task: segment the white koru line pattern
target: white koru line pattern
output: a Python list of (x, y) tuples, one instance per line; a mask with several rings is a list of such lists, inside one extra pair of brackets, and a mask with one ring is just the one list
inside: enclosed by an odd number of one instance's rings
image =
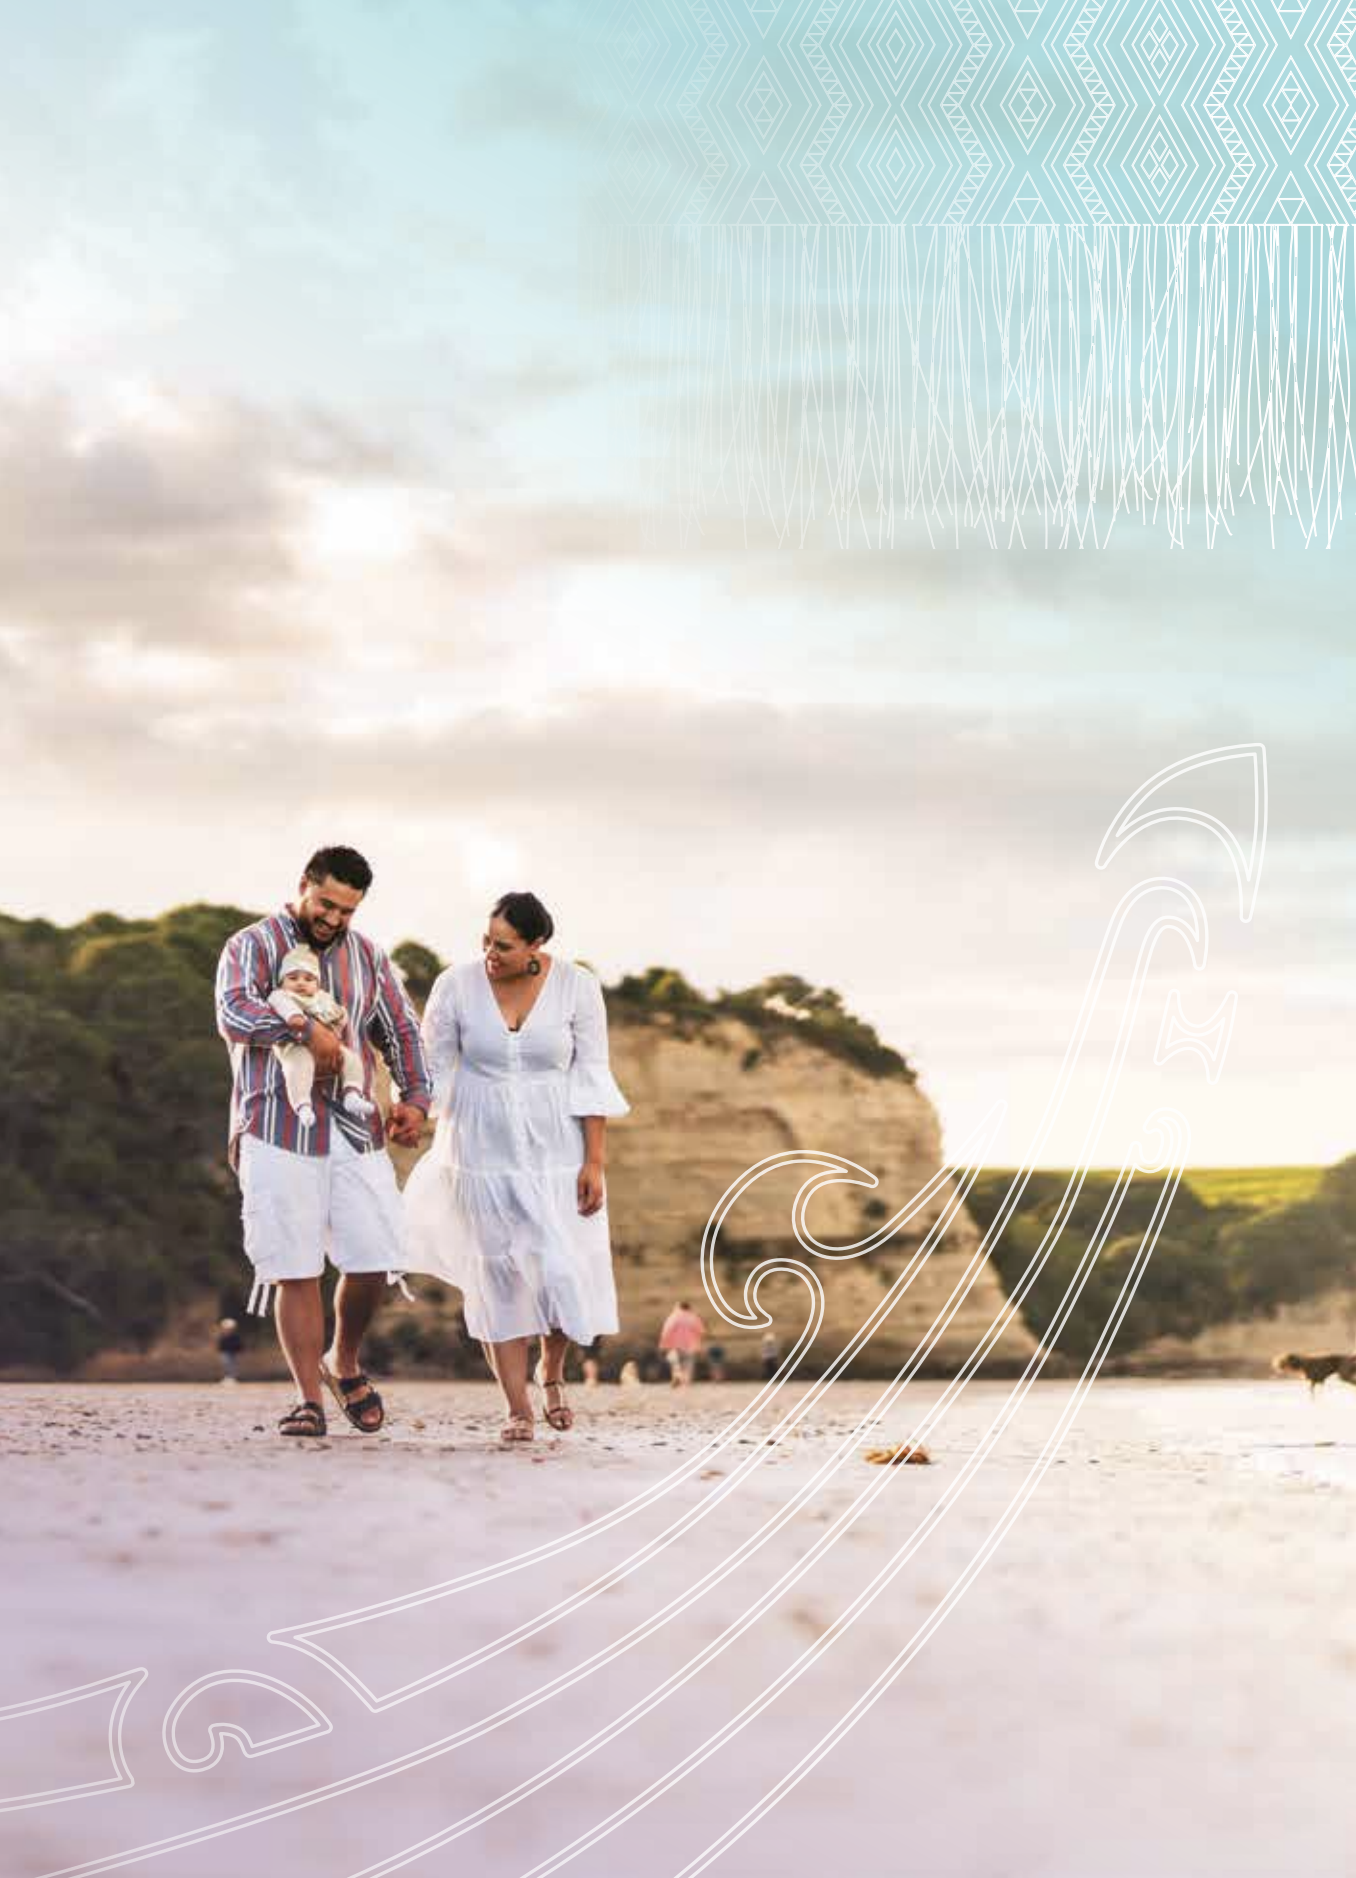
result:
[[(276, 1678), (251, 1670), (217, 1671), (201, 1678), (184, 1688), (166, 1713), (162, 1726), (162, 1738), (167, 1758), (182, 1772), (202, 1772), (219, 1764), (229, 1742), (233, 1740), (247, 1759), (273, 1753), (331, 1733), (333, 1724), (308, 1696)], [(305, 1718), (293, 1726), (256, 1736), (241, 1720), (207, 1719), (208, 1746), (202, 1754), (191, 1755), (179, 1741), (179, 1730), (186, 1710), (212, 1691), (227, 1687), (243, 1687), (264, 1692), (276, 1700), (258, 1707), (259, 1718), (270, 1715), (275, 1723), (279, 1706)]]
[[(56, 1804), (133, 1787), (135, 1782), (123, 1748), (123, 1730), (130, 1701), (148, 1677), (147, 1667), (139, 1668), (72, 1689), (0, 1707), (0, 1723), (13, 1722), (23, 1728), (28, 1746), (41, 1737), (40, 1718), (45, 1715), (57, 1716), (74, 1705), (108, 1698), (109, 1711), (107, 1744), (110, 1774), (17, 1794), (0, 1793), (0, 1813)], [(0, 1752), (8, 1765), (18, 1758), (10, 1752), (10, 1742), (0, 1729)]]
[[(1356, 231), (1303, 225), (1260, 227), (1013, 228), (787, 227), (598, 229), (586, 258), (590, 288), (609, 309), (617, 348), (617, 453), (644, 466), (636, 485), (638, 526), (649, 542), (698, 544), (706, 531), (758, 545), (888, 547), (913, 542), (1100, 546), (1127, 516), (1209, 544), (1252, 509), (1309, 542), (1330, 543), (1340, 523), (1352, 452), (1350, 322), (1356, 303)], [(1147, 191), (1177, 186), (1185, 159), (1165, 118), (1137, 154)]]
[[(1145, 1131), (1159, 1140), (1156, 1153), (1134, 1142), (1042, 1344), (958, 1475), (873, 1580), (838, 1615), (814, 1645), (789, 1662), (754, 1698), (651, 1784), (536, 1867), (526, 1878), (538, 1878), (572, 1861), (698, 1767), (796, 1683), (891, 1583), (965, 1489), (1029, 1392), (1110, 1236), (1134, 1173), (1163, 1175), (1155, 1207), (1079, 1384), (1025, 1480), (944, 1597), (865, 1692), (829, 1726), (819, 1742), (736, 1823), (683, 1870), (702, 1870), (786, 1794), (887, 1689), (980, 1573), (1049, 1465), (1098, 1372), (1155, 1246), (1189, 1155), (1190, 1123), (1176, 1110), (1158, 1109), (1145, 1120)], [(1006, 1227), (1045, 1148), (1108, 987), (1126, 984), (1115, 1045), (1104, 1067), (1098, 1099), (1088, 1112), (1074, 1173), (1036, 1252), (970, 1359), (909, 1436), (916, 1443), (942, 1416), (1012, 1321), (1068, 1221), (1089, 1168), (1105, 1162), (1106, 1127), (1139, 1021), (1154, 955), (1171, 934), (1181, 938), (1195, 971), (1204, 971), (1209, 953), (1208, 913), (1199, 895), (1183, 880), (1156, 876), (1125, 890), (1108, 924), (1061, 1069), (1021, 1170), (931, 1330), (810, 1488), (841, 1464), (851, 1444), (878, 1421), (917, 1371)], [(1127, 798), (1098, 849), (1097, 866), (1107, 868), (1136, 835), (1171, 821), (1193, 826), (1223, 843), (1237, 878), (1240, 921), (1249, 920), (1261, 875), (1267, 824), (1265, 751), (1260, 744), (1238, 744), (1197, 753), (1161, 770)], [(558, 1780), (712, 1664), (821, 1559), (896, 1476), (887, 1468), (859, 1492), (801, 1558), (684, 1665), (590, 1737), (501, 1794), (347, 1878), (381, 1878), (472, 1832)], [(611, 1660), (726, 1574), (723, 1565), (641, 1626), (531, 1696), (399, 1758), (320, 1788), (148, 1845), (91, 1859), (50, 1878), (109, 1871), (262, 1823), (438, 1759)], [(757, 1292), (769, 1272), (792, 1271), (803, 1280), (812, 1300), (811, 1323), (822, 1318), (822, 1287), (813, 1266), (788, 1257), (763, 1261), (746, 1279), (742, 1311), (727, 1300), (716, 1277), (716, 1244), (721, 1224), (744, 1190), (773, 1162), (808, 1163), (817, 1170), (801, 1187), (791, 1217), (797, 1242), (810, 1257), (850, 1258), (877, 1240), (876, 1233), (854, 1246), (823, 1246), (808, 1229), (804, 1212), (815, 1189), (834, 1180), (872, 1187), (875, 1178), (854, 1162), (808, 1152), (774, 1157), (748, 1170), (714, 1209), (703, 1242), (703, 1272), (711, 1302), (728, 1322), (764, 1321)], [(1197, 771), (1226, 764), (1248, 766), (1245, 814), (1222, 820), (1179, 785)], [(939, 1216), (911, 1268), (916, 1270), (948, 1225), (953, 1207)], [(960, 1206), (978, 1161), (955, 1183), (954, 1206)], [(1205, 1060), (1222, 1064), (1226, 1039), (1216, 1039)], [(902, 1273), (888, 1295), (892, 1305), (907, 1281)], [(539, 1549), (492, 1569), (510, 1571)], [(852, 1340), (853, 1351), (870, 1331), (864, 1324)]]
[(605, 219), (631, 224), (1010, 222), (1022, 218), (1018, 198), (1040, 202), (1040, 220), (1063, 224), (1293, 221), (1277, 203), (1287, 191), (1305, 203), (1305, 220), (1350, 221), (1355, 210), (1356, 86), (1351, 65), (1356, 0), (779, 0), (598, 0), (589, 25), (600, 117), (607, 123)]

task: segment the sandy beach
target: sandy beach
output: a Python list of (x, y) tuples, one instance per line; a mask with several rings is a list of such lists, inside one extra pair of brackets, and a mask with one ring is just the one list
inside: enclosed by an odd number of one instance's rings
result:
[[(946, 1602), (1026, 1487), (1070, 1401), (1070, 1385), (1037, 1385), (977, 1467), (970, 1465), (1009, 1396), (1006, 1384), (970, 1384), (925, 1433), (931, 1467), (870, 1468), (856, 1430), (879, 1385), (839, 1383), (770, 1442), (806, 1389), (792, 1384), (750, 1418), (758, 1391), (741, 1385), (575, 1391), (577, 1430), (501, 1452), (493, 1392), (477, 1384), (391, 1384), (389, 1430), (371, 1441), (334, 1426), (324, 1444), (282, 1443), (271, 1430), (287, 1392), (271, 1386), (10, 1386), (1, 1393), (5, 1663), (2, 1799), (54, 1796), (0, 1813), (0, 1872), (21, 1878), (77, 1869), (159, 1872), (173, 1878), (367, 1878), (398, 1869), (507, 1878), (559, 1868), (622, 1875), (695, 1870), (712, 1847), (721, 1872), (1071, 1878), (1346, 1869), (1356, 1812), (1348, 1772), (1356, 1715), (1356, 1613), (1349, 1585), (1356, 1526), (1356, 1394), (1266, 1382), (1096, 1385), (1020, 1512), (958, 1601)], [(941, 1402), (945, 1385), (912, 1386), (888, 1414), (882, 1432), (902, 1440)], [(727, 1837), (802, 1764), (804, 1774), (740, 1837)], [(849, 1731), (818, 1750), (874, 1685), (878, 1697)], [(106, 1683), (58, 1707), (43, 1699)]]

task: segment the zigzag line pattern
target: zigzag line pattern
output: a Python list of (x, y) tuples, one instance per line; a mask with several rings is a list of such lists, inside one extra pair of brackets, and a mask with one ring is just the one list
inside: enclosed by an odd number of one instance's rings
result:
[(1206, 111), (1231, 164), (1229, 175), (1206, 218), (1219, 223), (1233, 220), (1236, 207), (1256, 168), (1256, 163), (1231, 114), (1229, 101), (1239, 83), (1256, 46), (1237, 7), (1229, 0), (1221, 0), (1220, 15), (1231, 42), (1231, 49), (1209, 92), (1206, 102)]
[[(770, 545), (863, 547), (974, 539), (993, 544), (1100, 545), (1129, 517), (1210, 544), (1248, 508), (1264, 511), (1306, 542), (1331, 542), (1343, 515), (1346, 470), (1353, 464), (1350, 318), (1356, 306), (1356, 229), (1299, 226), (1096, 229), (1032, 227), (598, 229), (595, 287), (619, 313), (618, 385), (635, 385), (636, 459), (653, 479), (642, 493), (649, 540), (689, 544), (708, 536)], [(656, 403), (652, 371), (663, 359), (675, 390)]]
[(1056, 223), (1177, 225), (1199, 222), (1331, 223), (1356, 215), (1356, 0), (597, 0), (592, 20), (605, 79), (599, 105), (610, 115), (606, 218), (628, 224)]
[(943, 110), (968, 163), (966, 178), (956, 199), (945, 218), (949, 222), (967, 221), (985, 179), (994, 163), (977, 135), (965, 110), (965, 100), (992, 46), (984, 31), (974, 7), (962, 0), (957, 12), (969, 43), (969, 50), (957, 75), (953, 78), (943, 99)]
[(805, 36), (803, 48), (811, 69), (823, 92), (827, 107), (825, 114), (811, 141), (803, 166), (806, 177), (829, 223), (842, 224), (850, 219), (839, 202), (826, 171), (826, 164), (840, 130), (850, 113), (851, 101), (824, 49), (824, 40), (839, 10), (841, 0), (823, 0)]

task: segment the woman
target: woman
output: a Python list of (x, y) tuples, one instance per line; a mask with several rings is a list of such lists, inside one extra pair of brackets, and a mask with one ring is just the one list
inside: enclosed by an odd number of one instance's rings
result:
[(542, 952), (554, 929), (550, 915), (534, 894), (507, 893), (494, 906), (483, 941), (483, 960), (445, 970), (431, 988), (422, 1026), (440, 1117), (433, 1145), (405, 1187), (409, 1268), (442, 1277), (462, 1288), (467, 1327), (481, 1342), (509, 1407), (504, 1442), (531, 1442), (535, 1430), (529, 1383), (531, 1343), (542, 1339), (538, 1370), (548, 1425), (564, 1432), (574, 1423), (562, 1382), (566, 1351), (618, 1329), (604, 1186), (606, 1118), (629, 1112), (608, 1066), (606, 1017), (601, 988), (590, 971)]

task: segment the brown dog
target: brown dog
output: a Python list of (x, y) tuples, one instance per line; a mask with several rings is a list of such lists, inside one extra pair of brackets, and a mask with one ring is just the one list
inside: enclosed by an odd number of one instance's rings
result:
[(1274, 1357), (1272, 1367), (1277, 1373), (1301, 1376), (1307, 1381), (1311, 1392), (1334, 1375), (1344, 1382), (1356, 1386), (1356, 1355), (1329, 1355), (1311, 1356), (1290, 1353)]

